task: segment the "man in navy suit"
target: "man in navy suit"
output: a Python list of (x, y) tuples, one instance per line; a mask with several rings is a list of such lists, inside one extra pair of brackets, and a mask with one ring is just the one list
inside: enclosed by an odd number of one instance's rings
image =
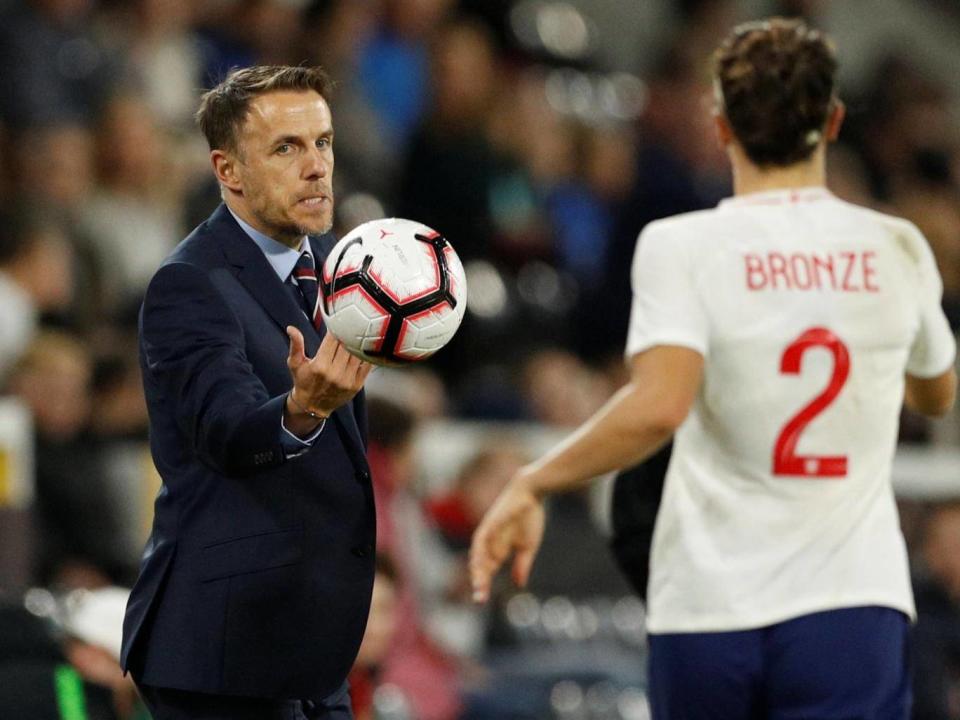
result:
[(365, 457), (365, 416), (361, 389), (371, 367), (352, 356), (321, 326), (315, 274), (331, 247), (333, 136), (326, 75), (318, 68), (263, 66), (235, 71), (203, 97), (198, 115), (224, 203), (180, 244), (158, 270), (147, 291), (140, 317), (140, 356), (151, 427), (151, 450), (164, 484), (156, 501), (154, 525), (125, 617), (122, 665), (131, 672), (156, 720), (318, 719), (341, 720), (352, 717), (345, 681), (364, 633), (374, 574), (375, 518), (369, 471)]

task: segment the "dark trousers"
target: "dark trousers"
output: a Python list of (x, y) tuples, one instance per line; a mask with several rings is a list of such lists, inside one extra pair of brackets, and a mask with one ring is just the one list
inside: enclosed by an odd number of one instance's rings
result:
[(908, 652), (908, 618), (897, 610), (880, 607), (856, 607), (815, 613), (753, 631), (650, 635), (650, 697), (654, 720), (845, 720), (908, 720), (911, 704)]
[(145, 685), (138, 683), (137, 687), (154, 720), (353, 720), (347, 682), (338, 690), (320, 702), (297, 700), (276, 700), (215, 695)]

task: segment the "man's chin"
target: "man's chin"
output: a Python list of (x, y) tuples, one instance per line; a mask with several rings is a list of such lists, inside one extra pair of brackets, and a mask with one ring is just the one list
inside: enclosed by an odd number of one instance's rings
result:
[(325, 213), (324, 215), (302, 220), (299, 225), (301, 233), (307, 235), (318, 235), (326, 233), (332, 229), (333, 223), (332, 213)]
[(332, 218), (320, 223), (312, 223), (301, 228), (301, 233), (305, 235), (321, 235), (330, 232), (333, 226)]

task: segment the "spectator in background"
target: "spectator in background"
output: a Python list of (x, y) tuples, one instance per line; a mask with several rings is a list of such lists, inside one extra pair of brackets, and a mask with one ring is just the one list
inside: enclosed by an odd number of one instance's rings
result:
[(116, 78), (117, 68), (94, 38), (88, 22), (96, 0), (29, 0), (0, 16), (0, 119), (14, 129), (53, 124), (88, 124), (93, 121), (102, 101)]
[(453, 5), (453, 0), (383, 0), (383, 22), (378, 31), (364, 46), (361, 58), (359, 79), (369, 101), (379, 116), (391, 143), (404, 145), (426, 111), (430, 100), (428, 47), (431, 37), (439, 35), (437, 28)]
[(595, 314), (593, 323), (580, 322), (584, 335), (580, 348), (593, 348), (593, 354), (600, 356), (621, 354), (629, 313), (630, 283), (629, 271), (639, 233), (651, 221), (672, 215), (714, 206), (726, 193), (729, 186), (729, 173), (723, 166), (724, 158), (717, 145), (704, 103), (710, 92), (699, 62), (678, 45), (663, 54), (648, 83), (649, 98), (640, 122), (640, 143), (636, 157), (636, 180), (630, 193), (619, 208), (607, 259), (602, 299), (604, 312)]
[(9, 151), (8, 144), (8, 129), (1, 118), (0, 120), (0, 204), (6, 205), (7, 199), (11, 191), (10, 184)]
[(147, 436), (148, 417), (143, 395), (140, 369), (136, 359), (136, 334), (131, 330), (123, 331), (107, 326), (94, 334), (94, 342), (98, 348), (107, 348), (97, 356), (92, 380), (93, 400), (94, 409), (89, 424), (92, 434), (100, 438), (129, 439), (145, 440)]
[(73, 219), (88, 197), (95, 180), (93, 157), (93, 137), (87, 126), (76, 123), (62, 122), (53, 124), (38, 125), (13, 133), (11, 138), (13, 181), (18, 201), (31, 205), (45, 205)]
[(600, 408), (613, 391), (604, 376), (592, 370), (573, 353), (557, 348), (540, 350), (525, 361), (523, 374), (524, 378), (522, 385), (530, 417), (540, 423), (559, 428), (576, 427)]
[(472, 534), (484, 514), (515, 471), (525, 463), (525, 454), (510, 442), (498, 440), (487, 444), (467, 461), (457, 475), (449, 492), (428, 499), (425, 504), (426, 511), (440, 533), (446, 545), (457, 553), (468, 550)]
[(37, 574), (41, 584), (65, 588), (95, 588), (110, 584), (108, 563), (115, 537), (116, 519), (104, 510), (103, 468), (98, 448), (90, 444), (84, 436), (91, 407), (91, 388), (92, 358), (87, 348), (78, 338), (61, 332), (45, 331), (37, 337), (9, 375), (8, 390), (21, 399), (32, 412), (35, 432), (36, 482), (36, 505), (40, 544)]
[(95, 177), (92, 132), (85, 126), (74, 122), (32, 127), (16, 132), (11, 137), (11, 155), (13, 200), (19, 207), (53, 215), (63, 229), (72, 248), (75, 262), (75, 294), (69, 315), (74, 322), (85, 327), (105, 312), (101, 288), (104, 280), (90, 244), (76, 225), (95, 186)]
[(925, 153), (935, 152), (949, 155), (957, 150), (959, 138), (951, 107), (950, 97), (944, 87), (914, 64), (909, 57), (892, 54), (875, 68), (873, 88), (865, 100), (861, 127), (856, 127), (870, 176), (873, 193), (882, 200), (889, 200), (895, 189), (894, 184), (904, 180), (910, 183), (914, 178), (918, 158)]
[[(435, 34), (430, 61), (433, 104), (428, 115), (415, 128), (399, 173), (396, 196), (397, 215), (422, 221), (448, 238), (464, 262), (480, 259), (495, 259), (494, 232), (491, 210), (493, 187), (500, 180), (501, 162), (486, 134), (502, 71), (496, 56), (489, 31), (477, 21), (458, 19), (444, 24)], [(431, 363), (451, 385), (461, 381), (467, 369), (503, 353), (503, 345), (478, 335), (479, 325), (469, 313), (459, 333)]]
[(449, 401), (443, 381), (429, 367), (422, 365), (416, 366), (409, 366), (401, 368), (380, 368), (368, 378), (366, 389), (369, 396), (386, 397), (410, 411), (418, 421), (430, 420), (439, 421), (450, 415)]
[(228, 4), (210, 18), (211, 22), (203, 23), (200, 33), (205, 55), (204, 86), (212, 87), (224, 79), (232, 69), (246, 67), (257, 64), (299, 64), (303, 59), (296, 56), (300, 23), (298, 3), (281, 0), (239, 0)]
[(510, 478), (526, 462), (526, 454), (510, 438), (491, 438), (463, 465), (447, 492), (426, 500), (424, 506), (432, 525), (442, 540), (445, 551), (438, 565), (444, 566), (445, 582), (429, 600), (429, 626), (443, 645), (462, 657), (480, 657), (488, 634), (488, 615), (471, 602), (467, 552), (472, 534), (486, 511)]
[(370, 611), (363, 639), (353, 668), (348, 678), (352, 705), (355, 720), (375, 720), (374, 695), (380, 680), (382, 665), (388, 654), (398, 623), (398, 578), (396, 568), (388, 555), (378, 553)]
[(113, 581), (128, 586), (132, 585), (136, 578), (142, 550), (152, 519), (152, 505), (161, 482), (150, 459), (148, 436), (148, 419), (136, 349), (136, 335), (135, 331), (105, 326), (91, 335), (91, 344), (99, 349), (94, 363), (91, 384), (91, 413), (85, 437), (86, 445), (97, 455), (101, 473), (98, 479), (101, 509), (105, 517), (110, 518), (112, 533), (110, 545), (104, 548), (101, 560)]
[(134, 0), (130, 2), (113, 2), (104, 15), (104, 34), (118, 55), (124, 58), (127, 71), (137, 87), (141, 88), (153, 122), (166, 131), (175, 133), (192, 131), (197, 89), (201, 85), (204, 63), (203, 47), (192, 25), (201, 3), (179, 2), (171, 0)]
[(45, 313), (63, 311), (70, 302), (73, 294), (72, 251), (56, 222), (41, 216), (21, 215), (0, 215), (0, 379), (3, 378), (32, 342), (40, 316)]
[(839, 142), (828, 149), (828, 162), (831, 168), (831, 176), (829, 180), (829, 189), (840, 198), (848, 202), (865, 206), (876, 206), (878, 201), (871, 195), (866, 167), (859, 153), (851, 145)]
[[(901, 214), (915, 223), (928, 238), (943, 280), (943, 307), (954, 331), (960, 330), (960, 188), (951, 176), (947, 153), (931, 153), (916, 157), (915, 171), (893, 182), (892, 186), (891, 205)], [(923, 168), (925, 160), (935, 167)]]
[(932, 507), (921, 537), (919, 548), (920, 570), (915, 573), (914, 584), (918, 617), (913, 636), (914, 720), (957, 720), (960, 716), (960, 503), (955, 501)]
[(303, 58), (308, 62), (321, 65), (338, 81), (334, 102), (338, 113), (349, 117), (350, 121), (338, 127), (336, 142), (339, 162), (335, 189), (339, 197), (347, 197), (347, 193), (357, 191), (374, 193), (381, 198), (387, 197), (395, 188), (397, 167), (402, 155), (403, 145), (393, 141), (382, 120), (363, 91), (358, 75), (362, 52), (376, 30), (379, 17), (379, 2), (375, 0), (313, 0), (304, 13)]
[[(119, 714), (112, 688), (101, 682), (102, 677), (91, 662), (101, 651), (78, 640), (67, 639), (44, 620), (28, 613), (22, 606), (0, 606), (0, 717), (35, 720), (63, 720), (70, 710), (88, 720), (132, 720), (134, 711), (131, 704), (120, 703), (130, 714)], [(117, 676), (122, 680), (117, 662), (113, 661)], [(98, 678), (86, 677), (91, 669)], [(79, 659), (79, 666), (72, 663)]]
[[(88, 238), (94, 251), (98, 277), (102, 278), (101, 299), (105, 306), (119, 309), (122, 317), (133, 320), (151, 276), (182, 235), (180, 216), (182, 200), (181, 182), (172, 166), (164, 134), (160, 131), (144, 98), (130, 94), (114, 96), (106, 105), (98, 123), (95, 136), (96, 166), (99, 182), (91, 197), (84, 203), (79, 219), (84, 236)], [(135, 232), (136, 242), (131, 242), (131, 232)]]
[(489, 31), (476, 21), (457, 20), (443, 26), (434, 39), (431, 69), (433, 103), (431, 112), (413, 132), (399, 185), (398, 212), (401, 216), (415, 218), (449, 237), (463, 260), (489, 256), (491, 231), (490, 192), (497, 168), (493, 149), (484, 133), (496, 91), (496, 85), (500, 71)]
[(100, 688), (109, 690), (113, 708), (119, 720), (148, 720), (149, 714), (139, 699), (132, 677), (122, 671), (119, 664), (122, 622), (129, 588), (113, 586), (94, 590), (78, 590), (61, 597), (59, 610), (55, 617), (64, 634), (62, 642), (64, 654), (71, 665), (86, 682)]
[(396, 563), (399, 586), (397, 629), (382, 667), (381, 681), (396, 685), (407, 695), (418, 720), (455, 720), (460, 707), (456, 660), (436, 644), (427, 630), (424, 596), (444, 582), (445, 577), (430, 576), (438, 567), (436, 547), (431, 547), (429, 529), (418, 499), (411, 488), (416, 475), (413, 451), (414, 416), (402, 406), (383, 398), (371, 397), (368, 404), (369, 428), (368, 453), (377, 507), (377, 552), (389, 554)]

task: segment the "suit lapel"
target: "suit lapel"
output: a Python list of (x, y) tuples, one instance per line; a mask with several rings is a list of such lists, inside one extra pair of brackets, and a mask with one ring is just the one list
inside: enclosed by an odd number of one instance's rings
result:
[(321, 339), (259, 248), (237, 223), (225, 206), (221, 205), (211, 218), (211, 229), (219, 240), (225, 256), (234, 269), (238, 279), (279, 327), (280, 331), (286, 334), (286, 327), (292, 325), (298, 328), (304, 336), (306, 353), (310, 356), (314, 355)]

